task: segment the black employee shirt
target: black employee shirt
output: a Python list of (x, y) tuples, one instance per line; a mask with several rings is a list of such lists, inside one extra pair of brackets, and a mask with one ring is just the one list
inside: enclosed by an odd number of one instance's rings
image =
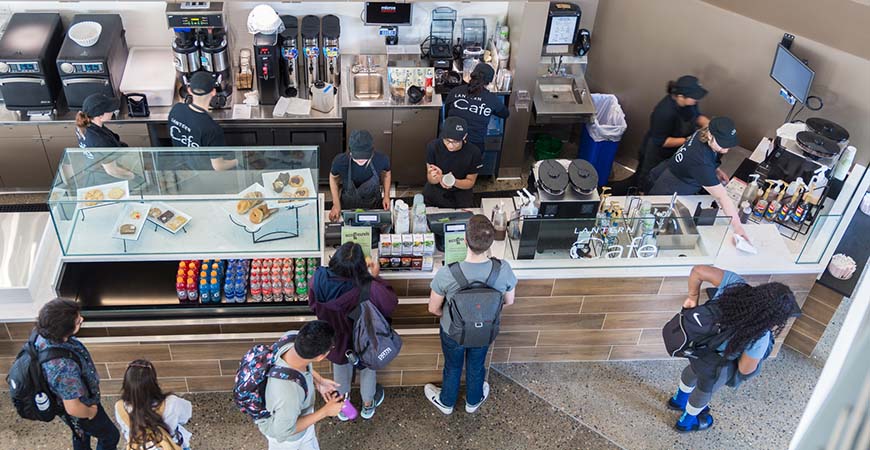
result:
[(127, 144), (120, 141), (120, 136), (113, 132), (105, 126), (100, 126), (93, 123), (88, 125), (83, 133), (78, 129), (76, 129), (76, 136), (80, 148), (92, 148), (109, 147), (107, 148), (127, 147)]
[(380, 181), (382, 177), (382, 173), (391, 170), (390, 161), (386, 155), (374, 151), (371, 161), (367, 164), (361, 166), (353, 161), (348, 153), (339, 154), (333, 159), (330, 173), (335, 176), (342, 177), (342, 182), (347, 183), (348, 164), (351, 164), (351, 177), (355, 186), (358, 187), (372, 176), (372, 166), (378, 175)]
[(484, 88), (479, 94), (474, 95), (470, 94), (468, 85), (462, 85), (451, 90), (446, 100), (447, 112), (447, 117), (460, 117), (468, 122), (468, 141), (480, 145), (484, 144), (488, 125), (492, 115), (507, 119), (510, 111), (498, 97)]
[(449, 151), (444, 144), (442, 139), (436, 139), (427, 144), (427, 163), (432, 164), (440, 168), (443, 174), (452, 173), (457, 180), (464, 179), (471, 174), (477, 174), (483, 165), (481, 150), (473, 144), (465, 143), (460, 150), (453, 152)]
[(656, 106), (650, 116), (650, 126), (648, 135), (654, 145), (661, 148), (668, 137), (687, 137), (693, 132), (695, 128), (694, 124), (701, 113), (697, 105), (680, 107), (670, 95), (666, 95)]
[(700, 141), (696, 131), (678, 151), (670, 158), (669, 167), (674, 176), (688, 184), (697, 186), (697, 190), (706, 187), (720, 185), (720, 181), (716, 175), (716, 170), (719, 165), (719, 155), (707, 144)]
[[(168, 128), (173, 147), (185, 147), (195, 150), (202, 147), (226, 146), (223, 129), (209, 116), (207, 111), (196, 109), (185, 103), (177, 103), (171, 108), (168, 118)], [(181, 155), (177, 158), (160, 158), (164, 160), (172, 159), (176, 160), (171, 167), (164, 166), (164, 169), (182, 169), (207, 170), (212, 168), (210, 159), (224, 158), (230, 160), (235, 159), (235, 155), (231, 152), (206, 152), (202, 156), (190, 154)]]

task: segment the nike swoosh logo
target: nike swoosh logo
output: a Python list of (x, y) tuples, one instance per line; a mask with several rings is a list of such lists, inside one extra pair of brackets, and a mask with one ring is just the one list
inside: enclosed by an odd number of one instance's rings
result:
[(696, 321), (697, 322), (699, 326), (703, 326), (700, 320), (699, 319), (699, 313), (695, 312), (697, 313), (693, 313), (693, 316)]

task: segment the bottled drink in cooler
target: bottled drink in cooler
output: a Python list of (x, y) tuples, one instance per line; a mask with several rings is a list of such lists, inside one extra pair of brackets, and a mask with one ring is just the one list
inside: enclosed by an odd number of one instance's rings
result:
[(187, 301), (187, 291), (185, 281), (183, 277), (176, 277), (176, 284), (177, 296), (180, 302), (183, 303)]
[(243, 272), (237, 274), (234, 281), (234, 286), (236, 301), (238, 303), (244, 303), (246, 300), (246, 286), (244, 277)]
[(235, 303), (235, 291), (233, 282), (232, 278), (228, 275), (225, 281), (224, 286), (224, 297), (226, 303)]
[(208, 283), (206, 277), (202, 276), (200, 279), (199, 291), (200, 303), (204, 304), (208, 304), (210, 301), (210, 296)]
[(273, 302), (273, 294), (272, 289), (271, 282), (269, 278), (264, 278), (261, 280), (261, 284), (262, 298), (263, 302)]
[(220, 284), (216, 276), (210, 279), (209, 286), (209, 291), (211, 303), (219, 303), (221, 299), (221, 293)]
[(198, 300), (198, 288), (195, 282), (195, 277), (189, 277), (186, 282), (187, 296), (187, 301), (191, 303), (196, 303)]

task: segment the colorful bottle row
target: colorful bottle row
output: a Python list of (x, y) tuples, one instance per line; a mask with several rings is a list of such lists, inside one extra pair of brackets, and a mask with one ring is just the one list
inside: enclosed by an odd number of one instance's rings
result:
[(320, 262), (320, 258), (276, 258), (250, 260), (234, 259), (225, 261), (219, 260), (187, 260), (179, 262), (176, 278), (176, 289), (179, 302), (183, 304), (199, 303), (206, 304), (257, 302), (308, 302), (308, 283)]
[(254, 259), (251, 263), (250, 293), (252, 302), (308, 302), (308, 283), (320, 262), (319, 258), (276, 258), (274, 259)]

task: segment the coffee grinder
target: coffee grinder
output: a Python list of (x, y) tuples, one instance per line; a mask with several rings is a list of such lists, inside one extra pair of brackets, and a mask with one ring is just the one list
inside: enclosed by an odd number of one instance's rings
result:
[(203, 3), (167, 3), (166, 12), (168, 26), (175, 32), (175, 38), (172, 45), (174, 56), (175, 67), (181, 79), (180, 95), (186, 100), (189, 95), (187, 91), (189, 80), (193, 73), (202, 70), (211, 73), (215, 80), (216, 95), (211, 102), (211, 108), (226, 108), (232, 106), (228, 100), (232, 92), (232, 76), (229, 55), (229, 35), (225, 23), (222, 2), (205, 2)]
[(284, 15), (281, 19), (286, 29), (280, 33), (279, 38), (281, 49), (281, 58), (280, 60), (282, 84), (282, 95), (288, 97), (303, 96), (299, 87), (302, 83), (300, 78), (302, 75), (298, 66), (298, 21), (297, 17)]
[(323, 66), (323, 75), (324, 81), (337, 86), (340, 84), (340, 56), (339, 49), (340, 21), (338, 17), (334, 15), (327, 15), (322, 18), (323, 52), (324, 57)]
[(257, 75), (259, 96), (259, 100), (260, 104), (269, 105), (275, 105), (281, 94), (282, 77), (279, 60), (278, 33), (269, 34), (257, 33), (254, 37), (253, 45), (254, 49), (255, 71)]
[(309, 86), (319, 79), (321, 75), (319, 70), (320, 38), (320, 28), (321, 22), (319, 17), (311, 15), (303, 16), (301, 27), (301, 32), (303, 47), (304, 59), (303, 90), (307, 91)]

